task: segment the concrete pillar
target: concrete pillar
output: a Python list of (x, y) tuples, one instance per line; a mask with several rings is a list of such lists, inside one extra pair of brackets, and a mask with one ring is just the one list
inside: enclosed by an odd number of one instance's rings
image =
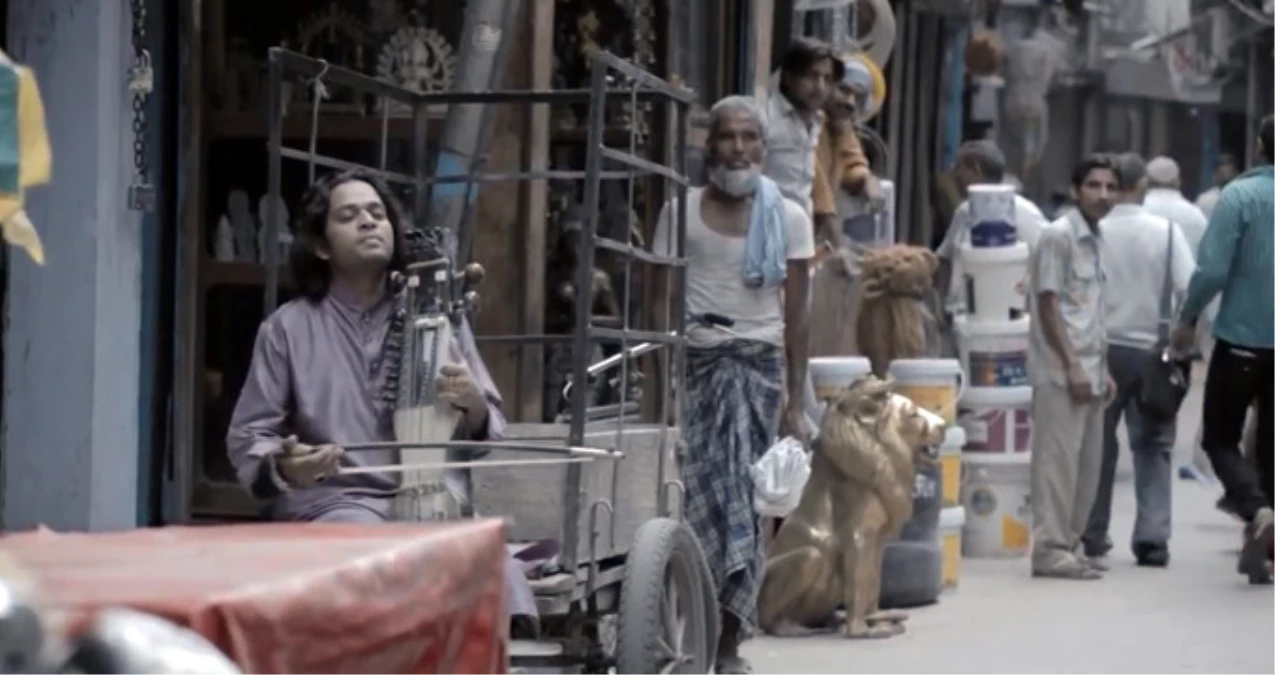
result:
[(39, 268), (20, 255), (11, 256), (8, 315), (5, 327), (3, 490), (0, 494), (7, 529), (25, 529), (43, 523), (55, 529), (110, 530), (137, 526), (141, 238), (139, 216), (126, 208), (125, 191), (131, 176), (131, 113), (126, 72), (132, 61), (129, 4), (122, 0), (8, 0), (8, 43), (13, 57), (35, 69), (41, 84), (54, 155), (53, 183), (29, 194), (27, 210), (44, 241), (48, 265)]

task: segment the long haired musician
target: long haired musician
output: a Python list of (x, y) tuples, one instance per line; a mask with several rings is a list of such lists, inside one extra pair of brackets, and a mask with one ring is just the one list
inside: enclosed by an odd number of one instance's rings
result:
[[(380, 525), (390, 519), (401, 481), (396, 473), (350, 472), (351, 468), (400, 464), (399, 449), (344, 451), (341, 445), (395, 440), (394, 409), (379, 396), (395, 365), (387, 362), (386, 342), (398, 303), (391, 272), (404, 272), (404, 219), (392, 195), (379, 179), (367, 172), (353, 170), (320, 177), (307, 193), (289, 264), (300, 295), (275, 310), (259, 328), (246, 381), (237, 401), (227, 435), (228, 454), (242, 485), (259, 499), (270, 502), (276, 520)], [(500, 399), (465, 321), (459, 321), (437, 384), (439, 402), (459, 410), (456, 440), (501, 439), (505, 425)], [(511, 558), (505, 569), (511, 613), (535, 615), (526, 578)], [(461, 505), (469, 504), (468, 483), (462, 469), (444, 473), (444, 486)]]

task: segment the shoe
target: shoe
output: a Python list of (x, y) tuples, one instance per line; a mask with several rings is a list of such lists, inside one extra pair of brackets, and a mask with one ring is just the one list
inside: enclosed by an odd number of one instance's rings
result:
[(1080, 580), (1097, 580), (1103, 578), (1103, 573), (1081, 558), (1076, 556), (1067, 556), (1058, 559), (1051, 563), (1039, 564), (1033, 563), (1032, 570), (1032, 577)]
[(1170, 558), (1169, 550), (1166, 544), (1150, 542), (1140, 542), (1134, 544), (1133, 551), (1138, 566), (1147, 567), (1157, 567), (1162, 568), (1168, 566)]
[(1245, 526), (1244, 542), (1237, 568), (1238, 573), (1248, 576), (1250, 584), (1272, 584), (1271, 552), (1275, 544), (1275, 512), (1269, 507), (1263, 507), (1257, 511), (1252, 521)]
[(1100, 554), (1098, 555), (1086, 555), (1080, 558), (1081, 561), (1096, 571), (1104, 573), (1110, 571), (1110, 563), (1107, 554)]
[(1217, 509), (1237, 519), (1242, 520), (1242, 519), (1234, 502), (1228, 495), (1224, 495), (1218, 499), (1215, 505)]

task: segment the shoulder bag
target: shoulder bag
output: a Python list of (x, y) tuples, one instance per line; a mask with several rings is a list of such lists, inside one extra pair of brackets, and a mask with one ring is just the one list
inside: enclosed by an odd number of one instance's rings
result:
[(1174, 223), (1170, 220), (1168, 230), (1165, 272), (1160, 296), (1159, 319), (1157, 326), (1157, 341), (1145, 357), (1137, 402), (1141, 413), (1154, 420), (1165, 422), (1174, 420), (1189, 389), (1190, 383), (1190, 361), (1174, 356), (1170, 344), (1170, 324), (1172, 320)]

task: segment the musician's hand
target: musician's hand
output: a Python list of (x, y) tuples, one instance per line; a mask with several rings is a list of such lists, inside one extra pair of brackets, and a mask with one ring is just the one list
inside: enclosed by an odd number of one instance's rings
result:
[(330, 444), (317, 446), (299, 443), (296, 436), (290, 436), (283, 441), (283, 451), (276, 459), (276, 466), (280, 475), (289, 485), (301, 488), (313, 487), (328, 477), (337, 473), (344, 451), (340, 446)]
[(444, 365), (440, 368), (440, 376), (437, 382), (439, 399), (449, 403), (465, 412), (468, 421), (471, 425), (484, 421), (487, 411), (487, 399), (466, 365), (452, 363)]

